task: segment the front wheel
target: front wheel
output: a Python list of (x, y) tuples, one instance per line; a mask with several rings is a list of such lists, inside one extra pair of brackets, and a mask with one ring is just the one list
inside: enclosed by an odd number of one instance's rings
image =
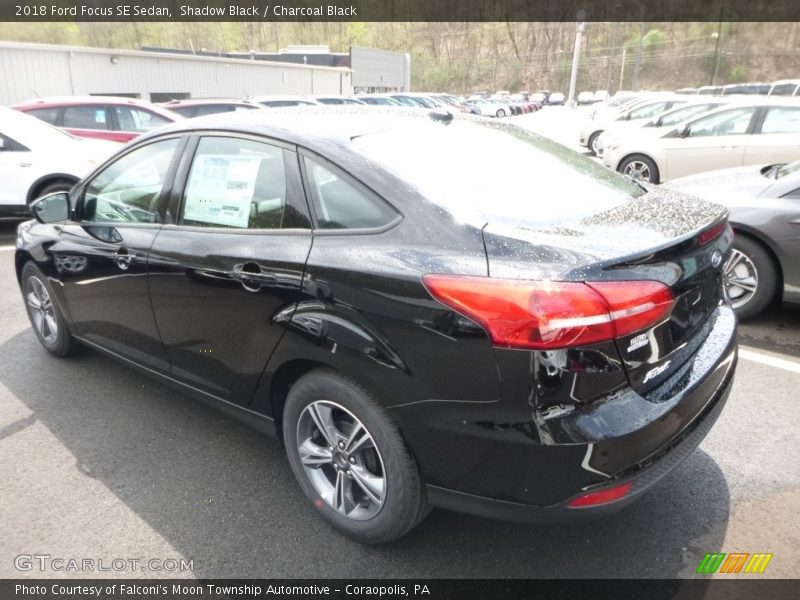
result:
[(23, 268), (21, 276), (21, 286), (28, 315), (33, 329), (42, 346), (56, 356), (64, 357), (76, 352), (80, 347), (70, 333), (67, 322), (54, 299), (54, 292), (46, 277), (32, 262), (28, 262)]
[(498, 109), (496, 113), (496, 117), (500, 118), (505, 117), (506, 114), (504, 109)]
[(427, 501), (419, 471), (398, 430), (368, 392), (360, 385), (332, 370), (319, 369), (306, 374), (293, 385), (287, 397), (283, 415), (283, 434), (290, 466), (305, 495), (326, 521), (348, 536), (367, 543), (384, 543), (400, 538), (427, 515)]
[(619, 166), (618, 171), (636, 180), (652, 183), (659, 183), (660, 180), (658, 168), (653, 160), (646, 156), (642, 155), (633, 155), (624, 159)]

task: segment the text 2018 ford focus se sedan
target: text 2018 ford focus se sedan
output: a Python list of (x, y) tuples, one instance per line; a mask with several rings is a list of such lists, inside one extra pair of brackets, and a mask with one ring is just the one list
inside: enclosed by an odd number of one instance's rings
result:
[(547, 520), (602, 513), (632, 500), (693, 450), (718, 417), (729, 392), (736, 362), (735, 317), (721, 297), (721, 269), (733, 239), (723, 208), (671, 190), (648, 190), (558, 145), (513, 126), (438, 113), (410, 116), (364, 107), (352, 112), (322, 109), (281, 114), (216, 116), (168, 126), (130, 144), (71, 191), (42, 198), (33, 207), (37, 219), (19, 227), (16, 270), (33, 327), (44, 348), (61, 357), (83, 344), (110, 355), (282, 438), (293, 471), (309, 502), (331, 525), (361, 541), (386, 542), (407, 533), (434, 505), (495, 517)]

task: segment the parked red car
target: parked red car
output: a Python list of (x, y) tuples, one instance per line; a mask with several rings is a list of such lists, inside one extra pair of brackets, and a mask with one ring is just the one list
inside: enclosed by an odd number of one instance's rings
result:
[(166, 124), (183, 119), (180, 115), (150, 103), (132, 98), (96, 96), (70, 96), (55, 98), (37, 98), (12, 107), (63, 129), (78, 137), (96, 138), (120, 142), (126, 142), (146, 132)]

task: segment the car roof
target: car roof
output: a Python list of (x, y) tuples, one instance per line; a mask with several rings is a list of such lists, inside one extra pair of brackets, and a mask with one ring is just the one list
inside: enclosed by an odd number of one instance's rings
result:
[(325, 141), (345, 145), (357, 137), (383, 131), (407, 129), (409, 125), (437, 124), (437, 115), (441, 124), (454, 119), (483, 122), (480, 118), (462, 113), (455, 114), (435, 109), (362, 105), (321, 106), (281, 108), (260, 112), (253, 111), (215, 114), (165, 125), (141, 137), (142, 140), (171, 133), (201, 131), (222, 131), (263, 135), (287, 142), (312, 148)]
[(54, 96), (52, 97), (42, 97), (28, 100), (22, 103), (16, 105), (16, 107), (25, 107), (37, 105), (49, 106), (53, 105), (66, 106), (70, 105), (103, 104), (124, 104), (142, 106), (153, 106), (149, 102), (134, 98), (114, 96)]
[(172, 100), (168, 102), (162, 103), (159, 105), (166, 108), (192, 106), (196, 106), (222, 104), (236, 104), (253, 106), (255, 104), (253, 101), (239, 98), (207, 98), (203, 99), (199, 98), (194, 98), (190, 99), (182, 99)]

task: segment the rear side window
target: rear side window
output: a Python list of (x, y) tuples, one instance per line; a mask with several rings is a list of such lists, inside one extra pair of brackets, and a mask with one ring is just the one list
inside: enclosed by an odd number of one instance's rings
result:
[(107, 130), (111, 128), (107, 116), (106, 108), (102, 106), (68, 106), (64, 108), (63, 123), (63, 127), (76, 129), (99, 130)]
[(399, 217), (398, 213), (384, 201), (365, 189), (349, 181), (342, 175), (337, 174), (334, 170), (306, 156), (305, 161), (306, 170), (311, 188), (311, 195), (319, 229), (354, 229), (377, 228), (389, 225)]
[(28, 114), (33, 116), (52, 125), (57, 125), (57, 121), (58, 117), (59, 109), (58, 107), (49, 107), (47, 108), (43, 108), (26, 111)]
[(765, 134), (778, 133), (800, 133), (800, 107), (770, 107), (767, 111), (764, 121), (761, 128), (761, 133)]
[(276, 146), (246, 139), (226, 137), (205, 137), (200, 140), (192, 164), (185, 188), (181, 224), (193, 226), (241, 229), (275, 229), (308, 228), (307, 219), (297, 211), (288, 200), (286, 151)]
[(671, 104), (667, 102), (660, 102), (658, 103), (638, 108), (633, 110), (629, 113), (630, 119), (639, 119), (652, 117), (666, 110)]

